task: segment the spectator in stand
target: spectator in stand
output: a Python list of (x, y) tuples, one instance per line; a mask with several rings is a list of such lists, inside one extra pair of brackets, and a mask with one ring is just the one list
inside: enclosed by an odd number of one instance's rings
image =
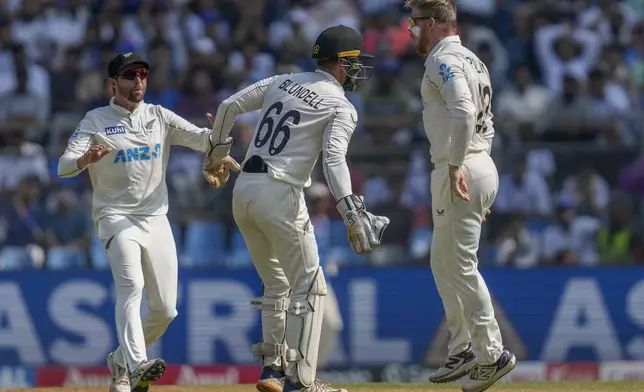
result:
[(87, 264), (86, 256), (90, 242), (90, 235), (92, 228), (91, 220), (80, 207), (78, 196), (73, 191), (64, 188), (55, 192), (48, 197), (47, 206), (48, 212), (45, 219), (46, 241), (48, 249), (47, 266), (51, 268), (63, 268), (68, 266), (81, 267)]
[(552, 101), (545, 112), (545, 116), (543, 126), (543, 140), (548, 142), (583, 141), (593, 140), (596, 136), (587, 130), (587, 120), (588, 106), (582, 94), (582, 87), (579, 81), (573, 77), (568, 75), (563, 77), (563, 91)]
[(578, 172), (570, 176), (564, 180), (560, 197), (563, 202), (572, 203), (576, 210), (585, 215), (600, 217), (604, 217), (609, 205), (610, 189), (608, 184), (604, 178), (589, 164), (585, 164), (579, 168)]
[(551, 214), (552, 210), (552, 204), (549, 186), (539, 172), (526, 170), (526, 158), (522, 155), (518, 155), (515, 159), (511, 166), (512, 170), (501, 175), (499, 189), (494, 206), (495, 211), (506, 213), (521, 213), (527, 216), (547, 216)]
[(76, 87), (79, 81), (81, 72), (80, 67), (79, 49), (70, 48), (62, 54), (63, 60), (61, 65), (52, 71), (50, 80), (51, 84), (52, 110), (55, 113), (59, 113), (74, 112), (78, 110), (78, 104), (76, 96)]
[(617, 265), (624, 264), (630, 261), (633, 245), (637, 242), (641, 232), (635, 220), (633, 201), (629, 196), (615, 191), (611, 196), (609, 217), (606, 225), (599, 229), (597, 233), (597, 247), (599, 254), (599, 262), (603, 265)]
[(527, 230), (523, 216), (519, 214), (510, 219), (510, 223), (502, 234), (498, 244), (496, 258), (495, 262), (497, 266), (524, 268), (533, 268), (537, 266), (539, 262), (539, 241), (536, 235)]
[(561, 92), (565, 75), (569, 75), (579, 81), (583, 81), (593, 66), (601, 49), (601, 38), (591, 30), (576, 28), (570, 20), (563, 23), (543, 26), (536, 31), (534, 38), (535, 49), (546, 85), (555, 92)]
[(2, 202), (2, 215), (6, 229), (5, 238), (0, 256), (0, 266), (5, 269), (27, 268), (40, 266), (44, 260), (44, 254), (41, 247), (45, 244), (45, 212), (41, 200), (42, 192), (41, 185), (38, 178), (33, 176), (27, 176), (20, 181), (19, 190)]
[(596, 234), (601, 225), (601, 221), (595, 217), (584, 215), (578, 215), (572, 202), (562, 202), (557, 209), (554, 223), (544, 230), (540, 257), (544, 263), (551, 265), (579, 265), (587, 267), (595, 266), (598, 261), (595, 239)]
[(21, 66), (15, 68), (16, 86), (15, 90), (11, 93), (6, 94), (0, 97), (0, 121), (3, 127), (12, 131), (29, 130), (34, 131), (34, 127), (43, 126), (48, 117), (47, 109), (46, 107), (47, 103), (44, 99), (28, 90), (29, 74), (27, 68)]
[(382, 239), (380, 247), (374, 249), (371, 255), (371, 262), (377, 264), (384, 264), (395, 262), (397, 257), (407, 257), (414, 220), (414, 215), (411, 209), (401, 204), (408, 169), (405, 161), (400, 160), (389, 164), (383, 177), (386, 188), (379, 190), (386, 195), (379, 204), (374, 203), (370, 204), (368, 195), (365, 197), (367, 205), (374, 214), (379, 215), (392, 216), (396, 217), (390, 224)]
[(535, 130), (542, 128), (543, 119), (552, 97), (551, 91), (544, 87), (535, 83), (531, 72), (527, 65), (520, 65), (515, 72), (514, 83), (501, 90), (494, 105), (495, 114), (494, 123), (508, 136), (518, 131), (518, 128), (525, 124), (529, 124), (530, 127)]
[(177, 114), (185, 118), (198, 125), (204, 125), (203, 114), (212, 111), (220, 104), (214, 91), (212, 80), (209, 73), (204, 69), (197, 69), (192, 71), (189, 81), (190, 85), (187, 90), (190, 91), (177, 103)]
[(420, 103), (402, 83), (399, 78), (400, 66), (395, 59), (385, 59), (376, 66), (375, 76), (371, 88), (366, 86), (365, 91), (361, 91), (366, 119), (364, 125), (371, 133), (373, 143), (377, 145), (385, 145), (392, 141), (402, 144), (407, 144), (409, 140), (409, 127), (417, 121), (417, 117), (420, 110)]

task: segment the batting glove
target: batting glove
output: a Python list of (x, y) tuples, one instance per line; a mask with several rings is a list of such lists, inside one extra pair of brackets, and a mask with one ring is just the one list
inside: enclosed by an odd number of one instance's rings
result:
[(388, 218), (381, 216), (376, 216), (366, 211), (363, 196), (351, 195), (340, 200), (336, 205), (337, 210), (340, 213), (347, 228), (349, 242), (354, 252), (358, 254), (362, 254), (371, 252), (373, 247), (380, 244), (385, 229), (390, 222)]
[(202, 166), (202, 173), (207, 182), (212, 186), (216, 188), (223, 186), (228, 180), (230, 175), (230, 171), (240, 172), (241, 168), (238, 162), (229, 155), (232, 145), (233, 140), (230, 136), (226, 141), (227, 142), (214, 145), (204, 159), (204, 162)]

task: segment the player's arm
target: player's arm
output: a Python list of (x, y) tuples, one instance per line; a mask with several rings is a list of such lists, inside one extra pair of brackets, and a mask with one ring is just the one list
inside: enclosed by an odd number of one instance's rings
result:
[(213, 123), (211, 140), (213, 148), (209, 155), (224, 156), (228, 154), (232, 141), (229, 135), (235, 121), (236, 117), (244, 113), (256, 110), (261, 109), (266, 91), (270, 86), (279, 76), (274, 76), (259, 81), (247, 87), (226, 99), (219, 106)]
[(336, 110), (331, 120), (328, 124), (324, 132), (323, 145), (323, 171), (331, 193), (337, 202), (352, 194), (352, 189), (349, 169), (346, 160), (346, 156), (349, 144), (357, 123), (357, 114), (354, 109), (339, 107)]
[(161, 118), (162, 122), (168, 127), (167, 137), (171, 145), (180, 145), (197, 151), (206, 152), (210, 147), (210, 136), (211, 132), (209, 128), (198, 127), (172, 111), (158, 105), (158, 114)]
[(217, 188), (225, 184), (229, 177), (229, 170), (240, 171), (240, 165), (229, 155), (233, 140), (229, 135), (237, 116), (244, 113), (260, 109), (263, 105), (265, 93), (271, 85), (280, 76), (274, 76), (259, 81), (236, 93), (222, 102), (218, 109), (214, 119), (210, 139), (210, 147), (202, 167), (202, 173), (208, 183)]
[(90, 164), (98, 160), (109, 153), (112, 150), (101, 145), (93, 145), (93, 135), (98, 131), (90, 115), (86, 115), (81, 121), (70, 137), (68, 144), (58, 163), (57, 172), (59, 177), (64, 178), (73, 177), (81, 173)]
[(385, 229), (389, 223), (389, 218), (376, 216), (366, 211), (363, 198), (353, 194), (349, 169), (346, 160), (348, 146), (357, 124), (357, 114), (354, 108), (341, 106), (336, 109), (324, 132), (323, 141), (323, 171), (330, 190), (336, 201), (336, 207), (343, 219), (348, 231), (348, 238), (352, 248), (358, 254), (371, 252), (372, 247), (379, 244)]
[(437, 86), (449, 116), (449, 131), (450, 137), (449, 164), (459, 168), (463, 163), (476, 126), (476, 109), (463, 68), (463, 63), (457, 58), (448, 55), (439, 59), (432, 64), (433, 69), (429, 70), (432, 83)]

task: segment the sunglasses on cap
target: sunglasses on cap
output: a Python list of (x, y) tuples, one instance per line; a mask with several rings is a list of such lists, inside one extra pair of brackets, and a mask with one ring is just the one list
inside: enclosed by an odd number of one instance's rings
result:
[(117, 77), (121, 77), (127, 80), (135, 80), (137, 77), (144, 81), (148, 76), (148, 70), (144, 68), (136, 68), (138, 69), (134, 69), (126, 71), (117, 75)]

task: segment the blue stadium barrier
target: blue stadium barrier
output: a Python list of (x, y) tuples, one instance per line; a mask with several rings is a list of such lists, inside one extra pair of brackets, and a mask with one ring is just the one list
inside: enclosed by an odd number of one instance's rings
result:
[[(482, 269), (492, 296), (505, 344), (516, 353), (520, 361), (535, 360), (553, 362), (642, 360), (644, 356), (644, 268), (551, 268), (515, 270), (517, 269)], [(0, 272), (0, 337), (0, 366), (25, 366), (45, 364), (104, 366), (105, 356), (118, 345), (113, 323), (115, 291), (110, 271), (43, 271), (26, 270)], [(348, 268), (327, 279), (335, 292), (344, 324), (341, 343), (332, 361), (332, 366), (361, 367), (377, 366), (394, 362), (409, 364), (425, 363), (429, 357), (444, 359), (447, 335), (442, 303), (436, 291), (430, 268), (386, 268), (376, 269)], [(254, 270), (184, 269), (179, 274), (178, 316), (162, 338), (155, 354), (174, 364), (256, 364), (250, 346), (261, 339), (261, 313), (250, 308), (249, 300), (261, 294), (261, 282)]]

